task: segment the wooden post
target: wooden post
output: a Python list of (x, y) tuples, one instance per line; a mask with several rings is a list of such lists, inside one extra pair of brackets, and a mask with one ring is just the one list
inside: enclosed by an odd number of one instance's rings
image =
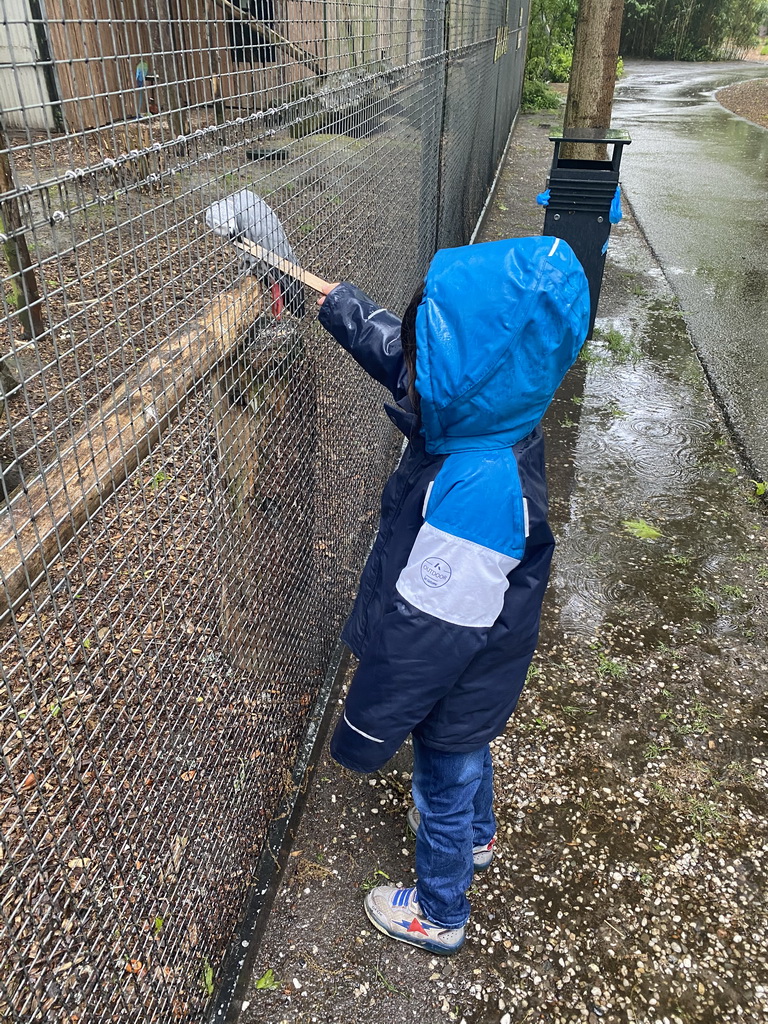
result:
[(40, 336), (44, 330), (38, 284), (25, 236), (22, 232), (23, 222), (18, 200), (12, 193), (16, 191), (12, 168), (8, 154), (8, 148), (3, 125), (0, 121), (0, 195), (9, 194), (0, 204), (0, 230), (7, 237), (2, 246), (9, 268), (9, 278), (5, 285), (10, 291), (10, 304), (18, 313), (27, 339), (32, 340)]
[(313, 555), (314, 502), (313, 473), (316, 422), (314, 371), (295, 330), (266, 316), (256, 323), (248, 336), (215, 371), (212, 394), (219, 471), (225, 498), (218, 534), (222, 597), (220, 631), (223, 647), (232, 665), (249, 678), (278, 682), (280, 656), (288, 647), (280, 641), (281, 631), (295, 628), (295, 615), (288, 614), (300, 606), (302, 593), (309, 581)]
[(221, 67), (218, 52), (215, 28), (215, 8), (211, 7), (209, 0), (205, 0), (204, 9), (204, 14), (206, 22), (206, 39), (208, 47), (208, 55), (210, 62), (210, 80), (212, 99), (217, 124), (223, 124), (226, 118), (223, 100), (221, 98)]
[[(575, 30), (573, 59), (565, 113), (564, 132), (579, 128), (609, 129), (611, 125), (611, 117), (624, 4), (624, 0), (580, 0)], [(564, 155), (571, 159), (606, 159), (606, 148), (587, 145), (569, 145)]]
[(154, 75), (159, 65), (162, 81), (158, 83), (158, 94), (164, 95), (164, 103), (160, 104), (161, 112), (166, 114), (169, 118), (172, 130), (177, 138), (188, 134), (189, 127), (188, 114), (188, 105), (185, 95), (185, 83), (180, 84), (178, 57), (175, 40), (173, 14), (170, 0), (155, 0), (154, 16), (148, 22), (151, 42), (153, 51), (150, 70)]

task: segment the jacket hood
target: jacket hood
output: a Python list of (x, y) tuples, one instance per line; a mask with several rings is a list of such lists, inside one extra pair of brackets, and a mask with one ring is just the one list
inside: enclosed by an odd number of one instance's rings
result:
[(441, 453), (510, 447), (527, 435), (540, 421), (562, 379), (574, 361), (586, 337), (590, 318), (589, 288), (584, 270), (566, 241), (544, 236), (510, 239), (437, 251), (426, 275), (424, 293), (416, 315), (417, 374), (416, 379), (427, 451)]

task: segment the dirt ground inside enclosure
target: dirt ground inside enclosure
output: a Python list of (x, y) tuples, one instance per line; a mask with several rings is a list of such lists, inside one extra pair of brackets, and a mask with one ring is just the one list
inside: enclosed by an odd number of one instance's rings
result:
[[(768, 553), (765, 506), (741, 468), (690, 343), (678, 304), (631, 214), (613, 230), (597, 331), (547, 414), (547, 427), (553, 525), (559, 542), (539, 648), (520, 707), (494, 749), (499, 840), (493, 867), (474, 881), (467, 944), (457, 956), (444, 961), (390, 940), (373, 930), (361, 907), (365, 893), (378, 883), (412, 884), (414, 844), (405, 825), (411, 780), (408, 749), (371, 779), (347, 773), (323, 757), (313, 774), (311, 793), (256, 960), (238, 1024), (381, 1024), (410, 1020), (431, 1024), (761, 1024), (768, 1015), (768, 924), (766, 896), (768, 745), (765, 710), (768, 609)], [(540, 232), (543, 212), (534, 204), (551, 160), (548, 114), (520, 118), (483, 234), (484, 239)]]
[[(1, 634), (9, 697), (0, 728), (7, 775), (0, 784), (3, 876), (0, 905), (11, 925), (9, 947), (0, 937), (1, 979), (20, 1021), (45, 1021), (90, 1013), (141, 1014), (146, 1021), (171, 1019), (156, 1007), (171, 1006), (174, 1020), (199, 1019), (240, 913), (248, 880), (245, 866), (257, 860), (270, 816), (290, 781), (289, 772), (368, 542), (380, 483), (366, 465), (371, 452), (379, 453), (382, 473), (391, 449), (389, 422), (314, 319), (311, 295), (308, 316), (300, 327), (314, 383), (301, 401), (318, 410), (313, 450), (286, 480), (286, 465), (295, 454), (290, 431), (274, 426), (267, 453), (258, 452), (262, 491), (271, 525), (282, 515), (287, 539), (304, 550), (308, 539), (295, 537), (297, 513), (274, 504), (275, 492), (296, 494), (298, 472), (311, 480), (314, 522), (303, 566), (313, 593), (302, 592), (300, 607), (285, 605), (267, 580), (260, 619), (270, 653), (257, 672), (236, 679), (221, 646), (221, 551), (214, 542), (229, 514), (215, 499), (221, 491), (207, 381), (202, 383), (152, 454), (89, 522), (47, 578), (53, 601), (41, 593), (15, 617), (19, 635)], [(188, 168), (154, 191), (131, 190), (73, 213), (66, 240), (38, 231), (39, 258), (61, 276), (46, 298), (56, 330), (35, 345), (17, 348), (17, 370), (25, 379), (24, 395), (8, 396), (17, 453), (38, 440), (43, 463), (88, 415), (88, 402), (234, 278), (234, 253), (199, 224), (200, 207), (227, 191), (253, 186), (275, 206), (286, 203), (284, 223), (304, 261), (330, 276), (341, 276), (352, 259), (368, 285), (381, 278), (391, 240), (377, 230), (386, 205), (402, 201), (403, 190), (419, 190), (419, 134), (395, 112), (390, 133), (359, 141), (331, 135), (288, 141), (289, 159), (238, 164), (233, 154), (225, 179)], [(416, 257), (411, 220), (402, 227), (397, 272), (381, 288), (409, 295)], [(160, 233), (142, 262), (126, 252), (125, 225), (132, 222), (130, 242)], [(366, 196), (363, 231), (349, 234), (349, 207)], [(279, 589), (286, 570), (261, 560)], [(183, 813), (193, 802), (197, 810), (193, 831)], [(0, 988), (0, 1019), (13, 1018)], [(336, 497), (341, 478), (346, 491), (343, 517)], [(77, 403), (63, 395), (77, 386)], [(92, 373), (77, 378), (84, 362)]]
[[(291, 784), (290, 769), (355, 583), (370, 533), (377, 487), (359, 453), (381, 452), (383, 468), (390, 445), (389, 423), (370, 397), (361, 401), (359, 383), (322, 331), (312, 331), (317, 361), (317, 436), (298, 470), (313, 486), (312, 535), (296, 537), (297, 513), (290, 506), (276, 539), (305, 552), (302, 573), (310, 582), (290, 605), (280, 584), (286, 574), (262, 550), (279, 508), (272, 500), (253, 574), (270, 573), (259, 595), (262, 658), (247, 673), (234, 671), (222, 647), (222, 539), (232, 535), (231, 511), (224, 503), (208, 392), (205, 388), (132, 479), (116, 492), (48, 577), (53, 601), (42, 594), (17, 614), (18, 639), (2, 634), (7, 697), (0, 730), (6, 773), (0, 783), (3, 876), (0, 905), (13, 927), (0, 937), (4, 990), (14, 996), (10, 1005), (0, 998), (0, 1019), (31, 1021), (68, 1020), (70, 1014), (141, 1012), (147, 1021), (169, 1019), (150, 1007), (172, 1006), (174, 1020), (200, 1019), (210, 993), (201, 979), (218, 968), (240, 914), (248, 881), (245, 866), (257, 860), (274, 809)], [(260, 453), (260, 495), (294, 494), (295, 480), (286, 478), (285, 448), (292, 436), (273, 424), (268, 454)], [(338, 477), (345, 480), (344, 515), (337, 501)], [(246, 549), (238, 558), (244, 568), (251, 560)]]

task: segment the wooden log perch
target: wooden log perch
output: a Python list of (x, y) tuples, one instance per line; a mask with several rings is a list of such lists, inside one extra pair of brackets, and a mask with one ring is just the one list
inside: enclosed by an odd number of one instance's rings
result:
[(0, 622), (7, 617), (9, 609), (18, 607), (45, 574), (47, 566), (61, 554), (81, 526), (132, 473), (183, 408), (195, 385), (235, 346), (262, 311), (262, 290), (259, 282), (249, 276), (228, 292), (220, 293), (204, 316), (173, 336), (135, 367), (130, 377), (86, 424), (75, 440), (46, 471), (13, 499), (0, 516)]
[(272, 27), (263, 21), (252, 18), (229, 0), (216, 0), (224, 12), (235, 17), (247, 25), (259, 35), (263, 42), (283, 47), (298, 63), (306, 65), (319, 77), (324, 77), (326, 73), (322, 67), (317, 56), (279, 33)]

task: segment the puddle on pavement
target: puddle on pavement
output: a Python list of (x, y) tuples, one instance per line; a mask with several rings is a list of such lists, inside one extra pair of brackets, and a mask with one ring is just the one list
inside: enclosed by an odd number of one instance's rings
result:
[(619, 84), (615, 108), (616, 122), (631, 133), (634, 142), (622, 167), (624, 181), (635, 210), (663, 264), (677, 268), (672, 278), (697, 346), (721, 402), (727, 410), (742, 449), (748, 453), (756, 472), (768, 479), (768, 418), (764, 396), (768, 381), (764, 326), (768, 303), (768, 221), (766, 217), (766, 168), (768, 164), (768, 131), (727, 111), (714, 98), (718, 87), (768, 75), (765, 65), (704, 65), (695, 72), (681, 65), (652, 66), (640, 63), (630, 69), (627, 86)]
[[(646, 643), (753, 633), (751, 601), (733, 569), (754, 559), (755, 583), (764, 569), (759, 539), (763, 516), (753, 488), (733, 453), (679, 313), (662, 280), (622, 270), (629, 281), (628, 296), (597, 320), (595, 335), (584, 354), (586, 377), (583, 396), (571, 396), (571, 404), (581, 404), (574, 455), (574, 477), (568, 519), (561, 527), (554, 579), (563, 629), (589, 638), (606, 626), (621, 626), (629, 616), (634, 628), (642, 627)], [(635, 240), (628, 229), (622, 233), (615, 260), (630, 268)], [(737, 515), (733, 500), (737, 489), (744, 508)], [(561, 404), (557, 415), (568, 415)]]

